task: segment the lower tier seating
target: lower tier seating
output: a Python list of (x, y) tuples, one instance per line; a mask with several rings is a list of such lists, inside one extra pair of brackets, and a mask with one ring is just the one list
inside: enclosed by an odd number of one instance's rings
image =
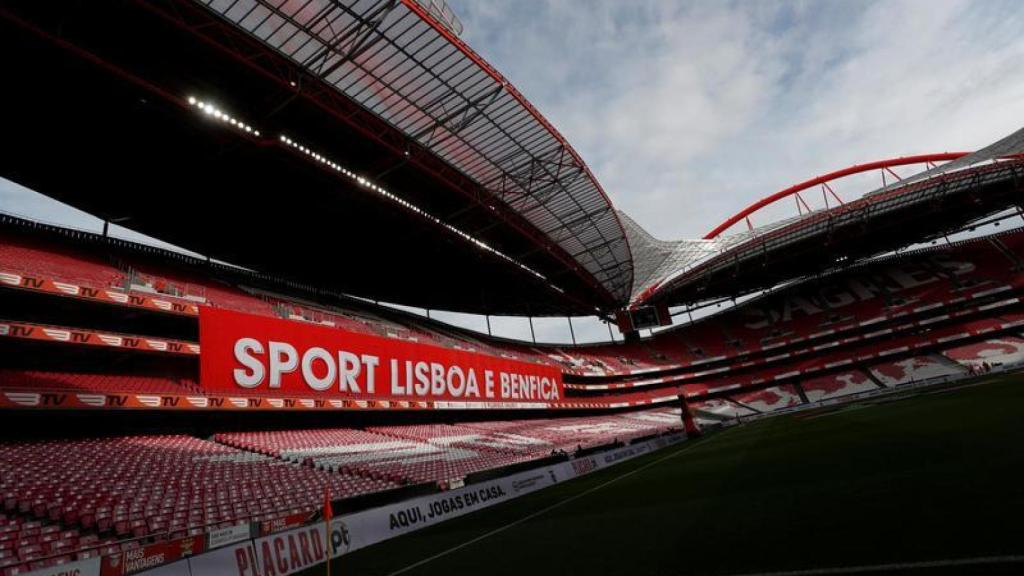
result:
[(221, 443), (292, 462), (312, 464), (318, 468), (363, 477), (384, 479), (395, 483), (448, 482), (473, 473), (523, 462), (561, 450), (570, 451), (578, 446), (591, 447), (682, 428), (678, 414), (661, 409), (630, 414), (536, 420), (520, 420), (474, 423), (375, 427), (364, 430), (343, 428), (233, 433), (215, 435), (215, 440)]
[(944, 351), (943, 355), (971, 369), (980, 370), (986, 363), (990, 366), (999, 366), (1024, 362), (1024, 339), (1016, 336), (1007, 335), (1002, 337), (957, 347)]
[(928, 355), (924, 356), (916, 356), (897, 361), (875, 364), (870, 369), (871, 374), (879, 381), (886, 386), (897, 386), (944, 376), (951, 376), (965, 372), (964, 367), (940, 355)]
[(879, 387), (869, 376), (858, 370), (851, 370), (803, 380), (801, 384), (809, 402), (815, 402), (878, 389)]
[(794, 385), (783, 385), (735, 395), (730, 399), (758, 412), (770, 412), (798, 405), (802, 403), (799, 393)]
[(327, 488), (335, 498), (349, 497), (396, 487), (395, 483), (382, 479), (332, 473), (294, 464), (188, 436), (172, 435), (0, 443), (0, 495), (3, 501), (0, 541), (0, 566), (32, 562), (39, 559), (75, 553), (107, 553), (124, 548), (119, 542), (129, 539), (180, 537), (243, 521), (261, 521), (320, 509)]

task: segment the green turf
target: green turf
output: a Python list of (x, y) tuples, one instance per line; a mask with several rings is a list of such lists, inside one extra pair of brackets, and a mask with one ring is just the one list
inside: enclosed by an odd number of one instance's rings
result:
[[(515, 526), (405, 572), (414, 575), (657, 574), (723, 574), (1019, 554), (1024, 552), (1024, 380), (1016, 376), (964, 389), (924, 395), (859, 409), (771, 418), (649, 455), (619, 466), (348, 555), (335, 563), (334, 575), (386, 575), (635, 470), (645, 468)], [(975, 573), (964, 568), (942, 573)]]

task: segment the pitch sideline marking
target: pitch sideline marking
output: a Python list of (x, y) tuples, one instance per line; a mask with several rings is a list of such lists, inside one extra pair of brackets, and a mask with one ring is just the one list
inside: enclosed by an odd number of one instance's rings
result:
[(906, 562), (885, 564), (824, 568), (818, 568), (783, 571), (748, 573), (738, 574), (733, 576), (813, 576), (887, 572), (965, 566), (1024, 563), (1024, 555), (1010, 555), (1006, 556), (994, 556), (928, 561)]
[(462, 543), (387, 574), (387, 576), (396, 576), (445, 556), (502, 532), (590, 494), (671, 458), (675, 457), (686, 452), (691, 448), (705, 444), (715, 438), (720, 437), (721, 433), (713, 436), (702, 442), (695, 442), (687, 444), (679, 450), (609, 480), (603, 483), (555, 503), (549, 506)]

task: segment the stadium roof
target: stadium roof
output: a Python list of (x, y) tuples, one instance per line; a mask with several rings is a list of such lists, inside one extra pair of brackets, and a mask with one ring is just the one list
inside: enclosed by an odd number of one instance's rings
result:
[(626, 303), (632, 284), (632, 262), (626, 236), (609, 199), (577, 153), (548, 121), (504, 78), (414, 0), (362, 0), (344, 3), (325, 0), (276, 1), (260, 0), (201, 0), (204, 4), (395, 127), (454, 166), (542, 231), (587, 271), (620, 303)]
[[(134, 0), (83, 6), (68, 0), (61, 3), (19, 3), (0, 6), (0, 45), (9, 55), (31, 50), (33, 59), (9, 58), (7, 76), (19, 79), (18, 89), (3, 92), (1, 103), (14, 113), (5, 128), (11, 146), (0, 158), (2, 175), (108, 220), (216, 259), (332, 291), (413, 306), (488, 314), (560, 315), (605, 313), (631, 303), (685, 303), (744, 293), (828, 267), (921, 240), (1016, 201), (1018, 161), (991, 168), (979, 165), (1022, 152), (1020, 132), (992, 147), (848, 203), (733, 235), (664, 243), (615, 210), (588, 168), (565, 140), (502, 76), (456, 37), (457, 21), (412, 0), (290, 0)], [(67, 86), (85, 87), (68, 98)]]
[(786, 281), (854, 263), (860, 259), (947, 234), (975, 220), (1020, 203), (1024, 188), (1024, 128), (983, 149), (968, 155), (953, 154), (958, 158), (871, 192), (856, 201), (806, 213), (732, 235), (718, 236), (719, 228), (702, 240), (658, 241), (627, 219), (627, 229), (636, 259), (637, 280), (632, 298), (635, 305), (647, 303), (688, 304), (718, 297), (734, 297)]
[[(82, 6), (69, 0), (54, 4), (22, 3), (0, 6), (0, 42), (8, 54), (32, 51), (33, 60), (10, 58), (8, 75), (19, 78), (20, 90), (5, 91), (2, 101), (7, 110), (20, 110), (7, 127), (9, 139), (20, 143), (0, 159), (0, 172), (9, 179), (108, 220), (212, 258), (358, 296), (420, 307), (489, 314), (574, 315), (610, 311), (626, 303), (632, 282), (632, 261), (623, 230), (607, 197), (572, 148), (515, 89), (453, 34), (454, 20), (441, 25), (416, 2), (220, 2), (210, 5), (192, 0), (130, 1)], [(86, 86), (69, 99), (66, 86)], [(343, 256), (345, 266), (325, 264)]]

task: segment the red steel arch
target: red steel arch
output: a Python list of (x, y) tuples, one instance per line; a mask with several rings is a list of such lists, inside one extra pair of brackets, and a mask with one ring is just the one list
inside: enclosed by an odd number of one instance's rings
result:
[[(915, 164), (949, 161), (965, 156), (969, 152), (946, 152), (894, 158), (859, 164), (825, 174), (789, 187), (764, 198), (752, 204), (720, 224), (703, 237), (706, 239), (713, 239), (729, 228), (761, 209), (783, 199), (815, 186), (826, 184), (831, 181), (845, 177), (873, 170), (887, 170), (895, 176), (893, 172), (889, 169), (893, 167)], [(802, 200), (798, 196), (798, 202)]]

